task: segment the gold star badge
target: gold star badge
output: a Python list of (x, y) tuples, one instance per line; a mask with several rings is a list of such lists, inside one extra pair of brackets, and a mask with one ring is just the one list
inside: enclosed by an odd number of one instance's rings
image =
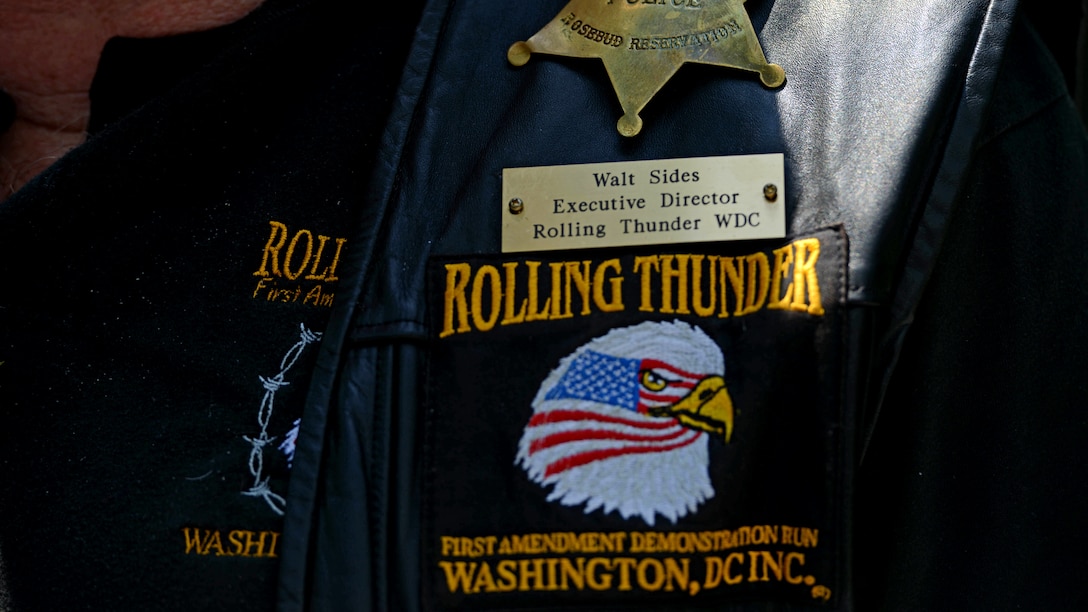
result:
[(624, 112), (616, 125), (623, 136), (634, 136), (640, 132), (643, 123), (638, 113), (686, 61), (741, 69), (758, 73), (763, 84), (769, 87), (779, 87), (786, 80), (783, 68), (767, 61), (741, 0), (571, 0), (556, 18), (526, 41), (514, 43), (507, 52), (508, 61), (515, 66), (525, 65), (533, 52), (574, 57), (597, 57), (603, 61)]

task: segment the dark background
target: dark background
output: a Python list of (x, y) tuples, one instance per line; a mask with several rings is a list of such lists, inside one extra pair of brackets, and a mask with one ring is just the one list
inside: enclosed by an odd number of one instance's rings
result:
[(1088, 27), (1083, 16), (1088, 13), (1088, 0), (1060, 0), (1056, 2), (1021, 2), (1020, 9), (1044, 41), (1063, 72), (1071, 95), (1075, 100), (1082, 119), (1088, 124), (1088, 66)]

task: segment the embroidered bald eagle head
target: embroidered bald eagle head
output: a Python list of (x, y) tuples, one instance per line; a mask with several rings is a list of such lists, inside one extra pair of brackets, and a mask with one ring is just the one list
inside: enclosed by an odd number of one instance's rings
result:
[(545, 379), (532, 403), (534, 411), (521, 438), (516, 462), (541, 486), (554, 486), (547, 499), (568, 506), (584, 505), (587, 514), (603, 507), (605, 514), (617, 510), (623, 518), (638, 516), (653, 526), (657, 513), (675, 522), (715, 495), (708, 471), (708, 439), (713, 436), (728, 442), (733, 432), (733, 406), (724, 381), (724, 359), (720, 348), (700, 329), (680, 322), (646, 322), (614, 330), (581, 346), (565, 358)]

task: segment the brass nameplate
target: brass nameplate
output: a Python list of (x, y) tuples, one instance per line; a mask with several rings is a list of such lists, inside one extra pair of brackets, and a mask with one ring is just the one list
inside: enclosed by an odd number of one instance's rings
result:
[(749, 155), (618, 162), (503, 169), (502, 246), (503, 253), (604, 247), (777, 238), (785, 237), (784, 159), (782, 154)]
[(532, 52), (586, 58), (600, 58), (604, 64), (624, 112), (617, 125), (618, 130), (624, 137), (639, 134), (643, 122), (638, 113), (685, 62), (709, 64), (756, 72), (765, 86), (778, 88), (785, 82), (785, 74), (782, 68), (768, 62), (743, 4), (744, 0), (571, 0), (550, 23), (526, 41), (514, 43), (507, 51), (508, 62), (516, 66), (527, 64)]

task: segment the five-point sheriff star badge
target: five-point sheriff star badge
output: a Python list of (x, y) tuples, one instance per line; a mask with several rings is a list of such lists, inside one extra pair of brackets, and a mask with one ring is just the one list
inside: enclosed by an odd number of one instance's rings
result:
[(604, 63), (624, 113), (616, 125), (623, 136), (634, 136), (640, 132), (643, 123), (638, 113), (685, 62), (711, 64), (756, 72), (765, 86), (777, 87), (783, 84), (786, 75), (781, 67), (767, 61), (741, 0), (571, 0), (555, 19), (526, 41), (514, 43), (507, 52), (508, 61), (516, 66), (525, 65), (533, 52), (576, 57), (599, 57)]

